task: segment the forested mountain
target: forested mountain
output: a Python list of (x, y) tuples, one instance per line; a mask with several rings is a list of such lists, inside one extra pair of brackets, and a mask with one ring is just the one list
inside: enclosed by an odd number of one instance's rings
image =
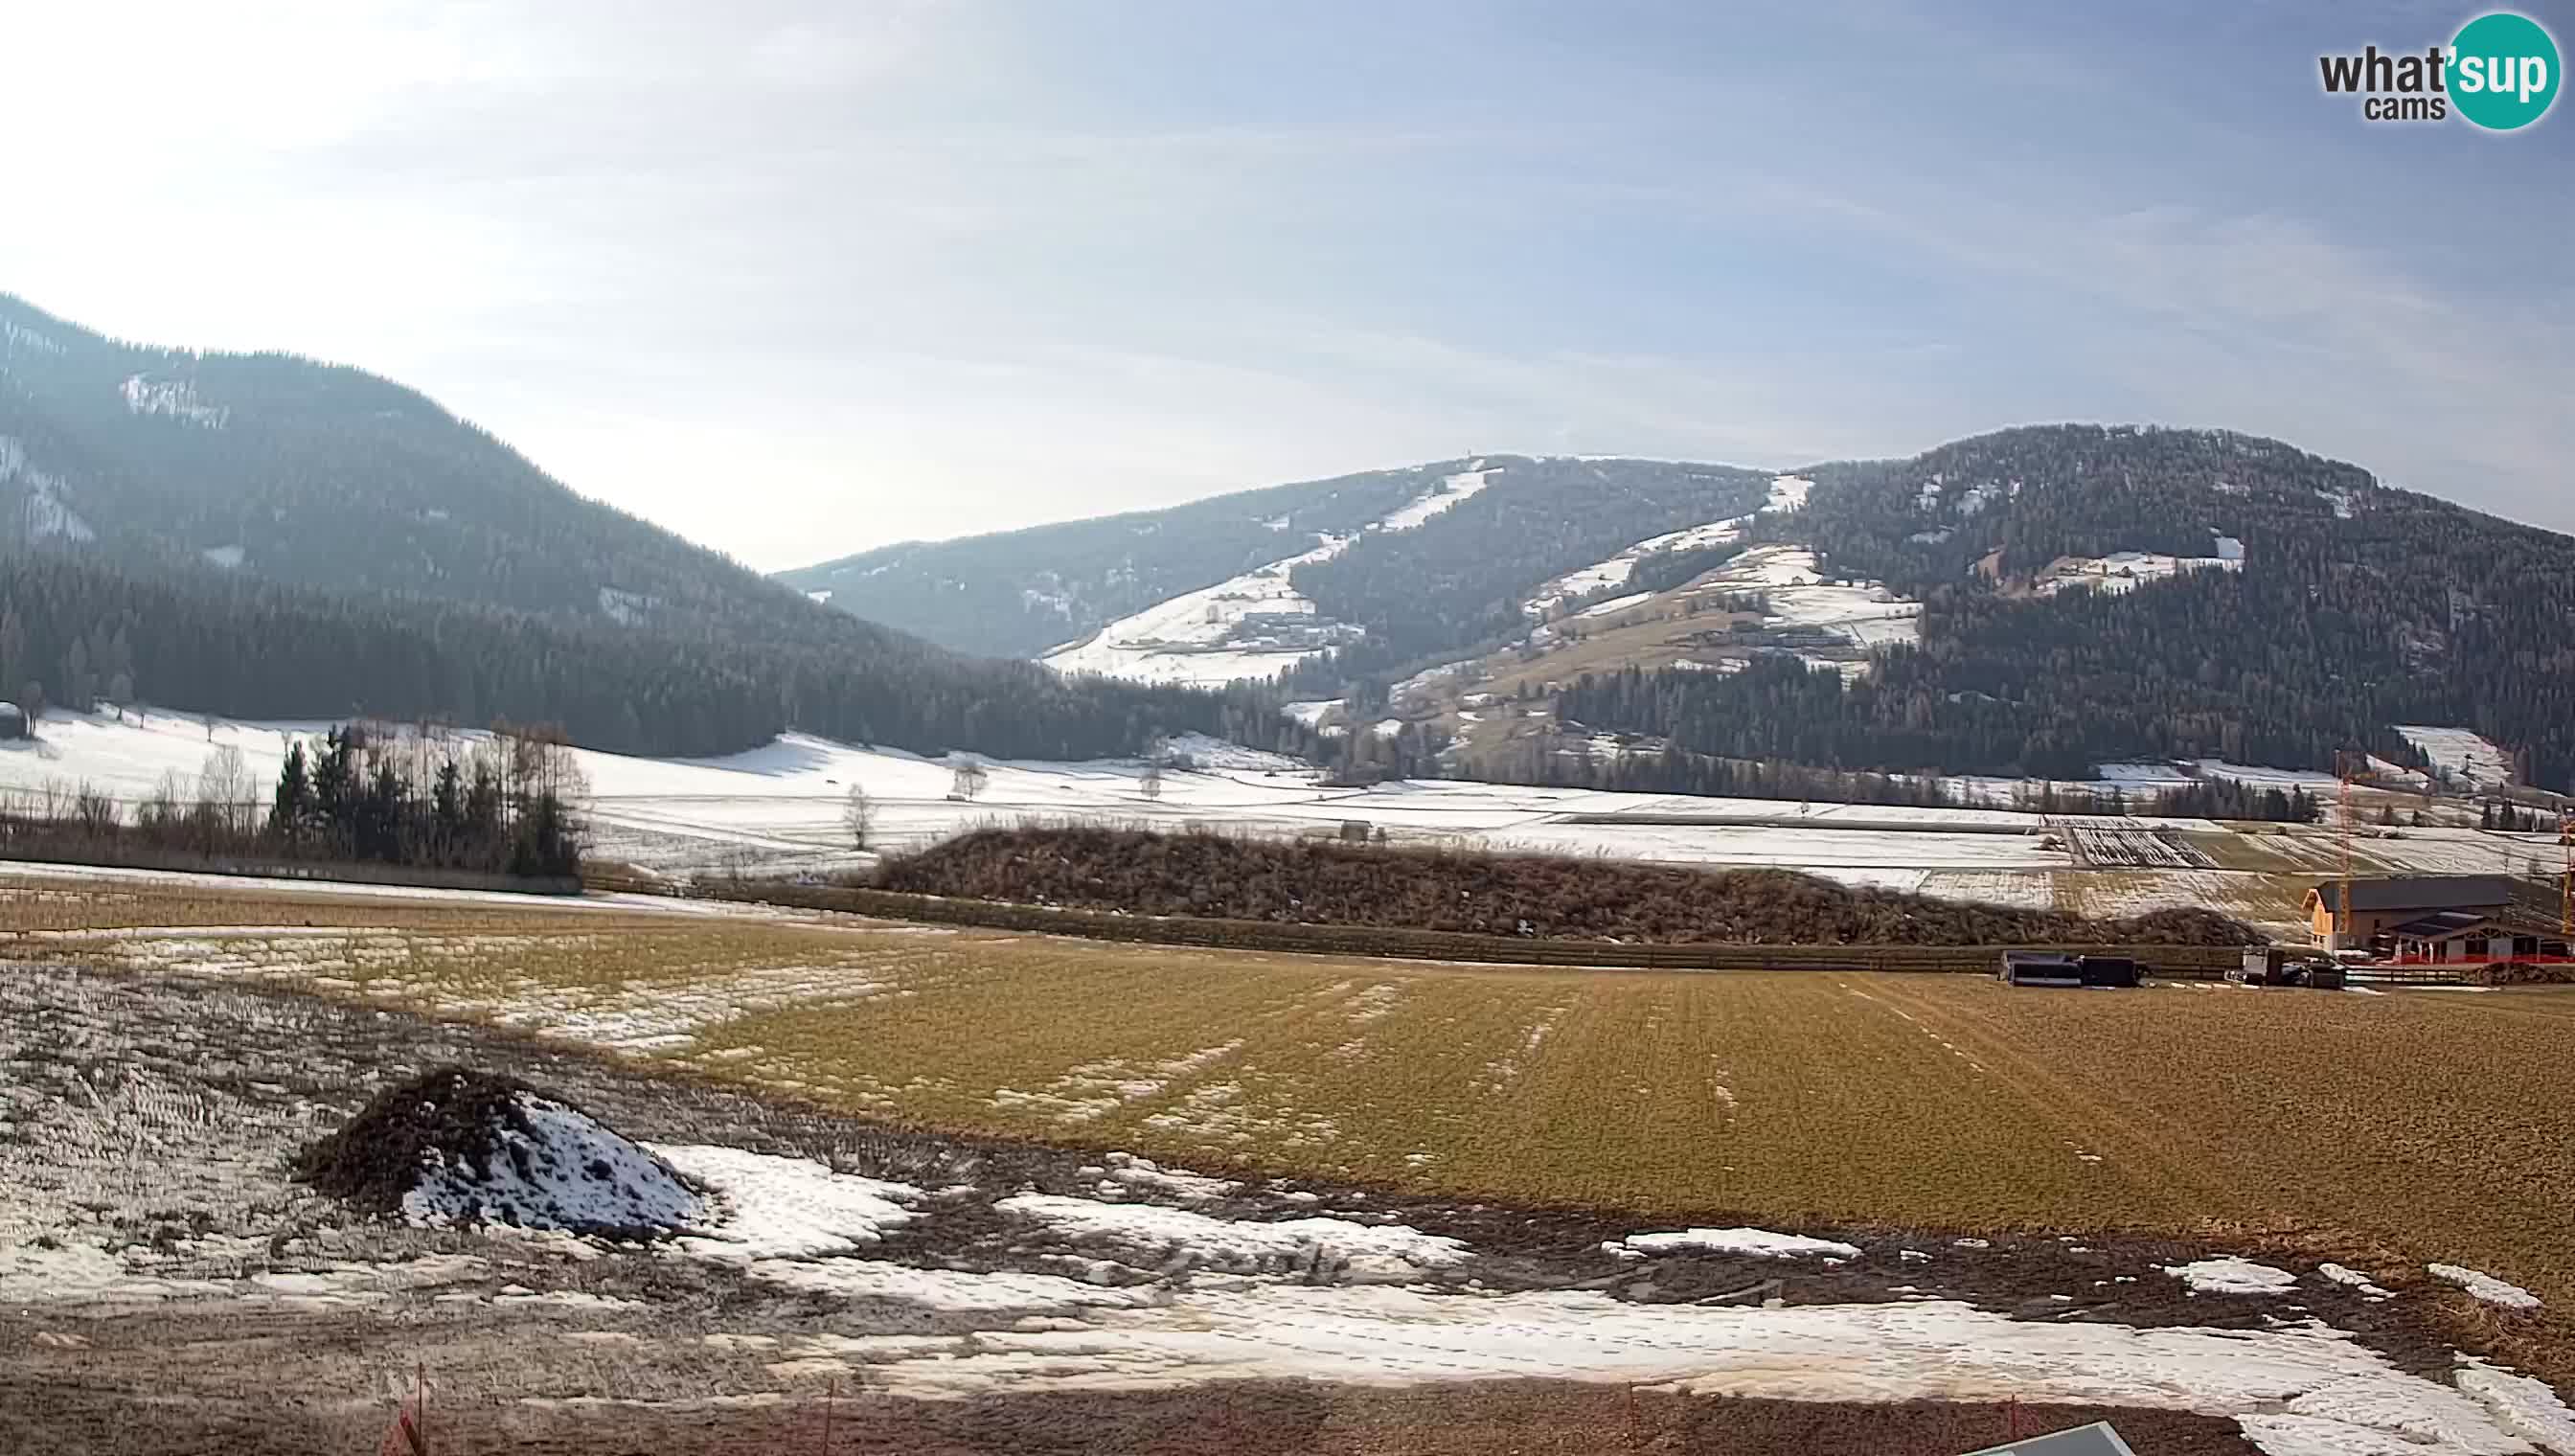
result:
[(403, 593), (554, 617), (622, 624), (777, 616), (779, 592), (730, 560), (565, 488), (506, 445), (412, 390), (358, 370), (279, 354), (204, 354), (114, 342), (0, 294), (0, 542), (74, 544), (120, 568), (155, 570), (181, 562), (241, 570), (294, 586)]
[[(1782, 660), (1735, 676), (1631, 671), (1570, 686), (1558, 707), (1590, 728), (1664, 734), (1692, 750), (1850, 767), (2080, 775), (2104, 759), (2203, 755), (2327, 769), (2344, 746), (2419, 765), (2423, 757), (2390, 730), (2393, 724), (2465, 725), (2514, 752), (2524, 780), (2561, 789), (2575, 782), (2575, 540), (2376, 483), (2366, 472), (2263, 439), (2225, 433), (2061, 426), (2014, 430), (1951, 444), (1909, 460), (1828, 464), (1800, 472), (1816, 482), (1805, 511), (1763, 531), (1816, 546), (1832, 573), (1874, 578), (1924, 603), (1920, 648), (1881, 650), (1870, 673), (1850, 683)], [(2092, 586), (2059, 587), (2067, 559), (2091, 559)]]
[(1035, 664), (966, 659), (892, 633), (866, 652), (847, 642), (759, 643), (712, 632), (695, 634), (574, 624), (413, 598), (322, 593), (210, 570), (131, 576), (64, 552), (0, 553), (0, 668), (20, 701), (86, 708), (103, 699), (249, 718), (434, 720), (463, 726), (557, 723), (580, 745), (652, 755), (725, 753), (757, 745), (789, 728), (928, 753), (967, 749), (1003, 756), (1077, 758), (1135, 752), (1160, 734), (1196, 730), (1266, 742), (1279, 739), (1275, 717), (1238, 697), (1066, 680)]
[(1730, 467), (1635, 460), (1497, 457), (1484, 490), (1420, 528), (1365, 537), (1335, 557), (1295, 568), (1290, 581), (1326, 615), (1364, 628), (1365, 638), (1300, 672), (1298, 680), (1322, 689), (1340, 680), (1400, 670), (1443, 655), (1451, 657), (1526, 630), (1525, 601), (1550, 580), (1600, 562), (1649, 537), (1750, 514), (1762, 503), (1771, 476)]
[(1031, 664), (972, 659), (825, 608), (718, 555), (565, 489), (493, 438), (410, 391), (359, 371), (277, 355), (203, 355), (116, 344), (0, 295), (0, 696), (82, 707), (104, 698), (250, 717), (388, 717), (561, 723), (581, 744), (646, 753), (715, 753), (754, 746), (787, 727), (918, 750), (1075, 757), (1139, 750), (1155, 733), (1240, 728), (1268, 742), (1276, 733), (1211, 695), (1065, 680)]
[(1384, 471), (1229, 494), (1162, 511), (1132, 513), (936, 543), (908, 543), (781, 574), (778, 580), (850, 614), (903, 629), (959, 651), (1030, 659), (1087, 636), (1117, 618), (1310, 548), (1317, 536), (1347, 536), (1420, 494), (1439, 467)]
[[(1725, 467), (1648, 461), (1491, 456), (1231, 494), (1183, 507), (931, 544), (902, 545), (783, 575), (781, 580), (809, 592), (829, 592), (832, 605), (960, 649), (1038, 656), (1148, 607), (1312, 550), (1318, 538), (1349, 538), (1344, 550), (1292, 569), (1288, 579), (1321, 618), (1362, 628), (1366, 639), (1298, 677), (1327, 683), (1469, 648), (1520, 626), (1520, 602), (1554, 576), (1580, 569), (1649, 536), (1749, 512), (1760, 503), (1769, 476)], [(1459, 473), (1482, 476), (1481, 484), (1415, 524), (1403, 512)]]

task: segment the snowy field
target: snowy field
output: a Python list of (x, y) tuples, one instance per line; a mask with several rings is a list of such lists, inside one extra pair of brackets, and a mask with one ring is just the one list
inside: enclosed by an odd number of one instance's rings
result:
[[(975, 801), (953, 800), (950, 761), (791, 733), (761, 748), (715, 758), (654, 759), (575, 749), (589, 788), (594, 857), (669, 873), (830, 871), (869, 862), (851, 843), (842, 817), (849, 787), (862, 785), (875, 807), (870, 853), (915, 848), (979, 826), (1082, 823), (1291, 836), (1332, 832), (1354, 820), (1401, 842), (1667, 862), (1795, 868), (1856, 884), (1915, 890), (1973, 883), (2014, 904), (2064, 899), (2051, 883), (2092, 875), (2079, 830), (2100, 825), (2090, 816), (2033, 814), (2009, 807), (2026, 785), (1994, 778), (1949, 781), (1969, 807), (1851, 805), (1425, 780), (1335, 789), (1293, 759), (1197, 736), (1174, 742), (1195, 766), (1166, 772), (1160, 797), (1148, 797), (1141, 760), (986, 760), (987, 783)], [(170, 782), (187, 798), (210, 751), (227, 746), (240, 752), (254, 799), (264, 802), (289, 742), (324, 724), (213, 722), (167, 714), (109, 717), (49, 713), (37, 742), (0, 745), (0, 800), (64, 799), (84, 784), (132, 804)], [(2368, 872), (2518, 873), (2556, 846), (2468, 828), (2436, 826), (2362, 838), (2355, 853)], [(2169, 830), (2242, 846), (2217, 858), (2232, 869), (2270, 872), (2237, 895), (2285, 893), (2267, 881), (2282, 873), (2330, 871), (2340, 862), (2331, 824), (2245, 834), (2209, 820), (2132, 818), (2118, 827)], [(2171, 764), (2108, 765), (2098, 785), (2140, 794), (2209, 777), (2329, 794), (2329, 775), (2202, 760), (2192, 772)], [(2203, 902), (2210, 869), (2170, 872), (2109, 863), (2123, 911)], [(2256, 919), (2293, 919), (2293, 903)]]

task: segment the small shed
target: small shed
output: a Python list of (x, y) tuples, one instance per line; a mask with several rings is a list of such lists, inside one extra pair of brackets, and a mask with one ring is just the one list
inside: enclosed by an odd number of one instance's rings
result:
[(14, 704), (0, 701), (0, 739), (15, 739), (27, 736), (27, 720), (25, 714)]
[(1339, 823), (1337, 838), (1342, 842), (1368, 842), (1370, 835), (1370, 824), (1363, 820), (1344, 820)]

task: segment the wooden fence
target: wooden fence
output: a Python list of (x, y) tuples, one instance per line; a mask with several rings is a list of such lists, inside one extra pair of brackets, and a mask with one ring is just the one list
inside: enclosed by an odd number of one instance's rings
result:
[[(905, 920), (1079, 936), (1105, 940), (1219, 948), (1516, 965), (1677, 970), (1805, 969), (1993, 973), (2004, 950), (2036, 949), (2134, 957), (2151, 976), (2214, 980), (2240, 961), (2240, 946), (1904, 945), (1641, 944), (1559, 938), (1497, 936), (1399, 927), (1340, 926), (1199, 917), (1137, 915), (794, 882), (717, 880), (695, 883), (688, 894)], [(680, 893), (670, 882), (613, 874), (590, 876), (592, 887), (627, 892)]]

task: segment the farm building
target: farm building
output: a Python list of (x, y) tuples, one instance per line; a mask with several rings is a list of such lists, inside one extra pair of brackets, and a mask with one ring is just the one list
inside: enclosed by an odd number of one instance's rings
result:
[(2372, 946), (2399, 961), (2450, 962), (2477, 962), (2546, 956), (2557, 959), (2567, 953), (2563, 941), (2507, 919), (2470, 910), (2442, 910), (2391, 927)]
[(2341, 924), (2345, 880), (2327, 880), (2313, 885), (2303, 897), (2314, 945), (2331, 950), (2366, 949), (2381, 935), (2437, 914), (2461, 913), (2498, 919), (2506, 915), (2512, 899), (2511, 882), (2503, 876), (2380, 876), (2349, 879), (2349, 924)]
[(16, 705), (0, 701), (0, 740), (20, 738), (27, 735), (28, 727), (25, 715)]

